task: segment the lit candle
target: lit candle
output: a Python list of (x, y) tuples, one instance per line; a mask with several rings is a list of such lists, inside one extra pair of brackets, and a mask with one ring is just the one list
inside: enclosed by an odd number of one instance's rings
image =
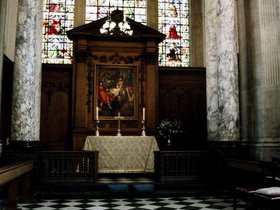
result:
[(120, 118), (120, 112), (118, 112), (118, 118)]
[(99, 110), (97, 106), (96, 109), (96, 120), (99, 120)]
[(145, 108), (143, 108), (143, 121), (145, 121)]

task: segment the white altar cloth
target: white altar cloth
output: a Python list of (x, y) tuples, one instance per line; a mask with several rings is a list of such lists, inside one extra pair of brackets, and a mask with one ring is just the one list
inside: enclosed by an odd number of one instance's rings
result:
[(98, 160), (98, 173), (125, 173), (148, 172), (154, 172), (154, 152), (159, 150), (155, 137), (151, 136), (87, 136), (83, 150), (99, 151)]

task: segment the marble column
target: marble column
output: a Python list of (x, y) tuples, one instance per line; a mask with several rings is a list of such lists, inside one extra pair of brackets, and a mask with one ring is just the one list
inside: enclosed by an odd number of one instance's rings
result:
[(206, 54), (205, 61), (206, 61), (207, 107), (208, 141), (223, 141), (230, 142), (239, 140), (239, 109), (238, 76), (237, 54), (236, 41), (235, 18), (235, 0), (207, 0), (205, 3), (205, 30)]
[(42, 33), (43, 1), (24, 0), (26, 1), (19, 1), (17, 22), (16, 39), (16, 45), (14, 67), (13, 92), (12, 107), (11, 140), (19, 142), (34, 142), (39, 141), (40, 127), (40, 105), (41, 97), (40, 99), (41, 91), (41, 57)]

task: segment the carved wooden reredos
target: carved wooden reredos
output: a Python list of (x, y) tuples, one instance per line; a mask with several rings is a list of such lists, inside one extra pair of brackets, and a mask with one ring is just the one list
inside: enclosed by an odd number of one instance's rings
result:
[[(111, 19), (108, 17), (80, 26), (68, 31), (67, 35), (73, 42), (73, 100), (72, 109), (73, 146), (75, 150), (82, 149), (85, 138), (89, 135), (94, 135), (96, 130), (96, 120), (97, 114), (100, 121), (99, 126), (100, 135), (116, 135), (117, 131), (117, 121), (115, 118), (118, 112), (125, 118), (121, 121), (121, 131), (122, 135), (141, 135), (143, 114), (142, 113), (143, 108), (145, 108), (146, 131), (148, 135), (154, 135), (157, 121), (158, 93), (158, 43), (164, 39), (165, 35), (151, 28), (127, 18), (124, 27), (106, 27), (114, 20), (121, 21), (122, 11), (117, 10), (112, 12)], [(118, 82), (127, 85), (121, 91), (116, 83)], [(111, 86), (110, 92), (115, 93), (114, 97), (109, 97), (106, 93)], [(115, 91), (125, 94), (122, 99)], [(107, 86), (105, 89), (101, 88), (105, 82)], [(95, 107), (99, 107), (98, 114)]]

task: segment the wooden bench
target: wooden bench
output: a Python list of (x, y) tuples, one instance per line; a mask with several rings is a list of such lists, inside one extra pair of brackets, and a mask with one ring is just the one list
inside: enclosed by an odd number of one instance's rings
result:
[(237, 203), (237, 199), (240, 198), (244, 200), (252, 206), (257, 207), (261, 209), (265, 209), (278, 210), (280, 205), (280, 195), (276, 195), (268, 194), (269, 191), (273, 191), (271, 187), (280, 187), (279, 178), (278, 176), (279, 172), (279, 166), (276, 162), (276, 158), (271, 161), (255, 161), (235, 160), (231, 159), (227, 161), (229, 166), (233, 171), (233, 194), (234, 198), (233, 203), (234, 210), (236, 210)]
[(7, 190), (8, 191), (4, 190), (4, 195), (6, 195), (6, 199), (7, 203), (5, 209), (10, 210), (17, 209), (17, 200), (20, 192), (22, 197), (23, 196), (25, 195), (29, 192), (31, 185), (30, 175), (33, 171), (34, 167), (34, 161), (25, 161), (17, 163), (8, 165), (0, 168), (0, 184), (1, 188), (6, 188), (7, 186)]

